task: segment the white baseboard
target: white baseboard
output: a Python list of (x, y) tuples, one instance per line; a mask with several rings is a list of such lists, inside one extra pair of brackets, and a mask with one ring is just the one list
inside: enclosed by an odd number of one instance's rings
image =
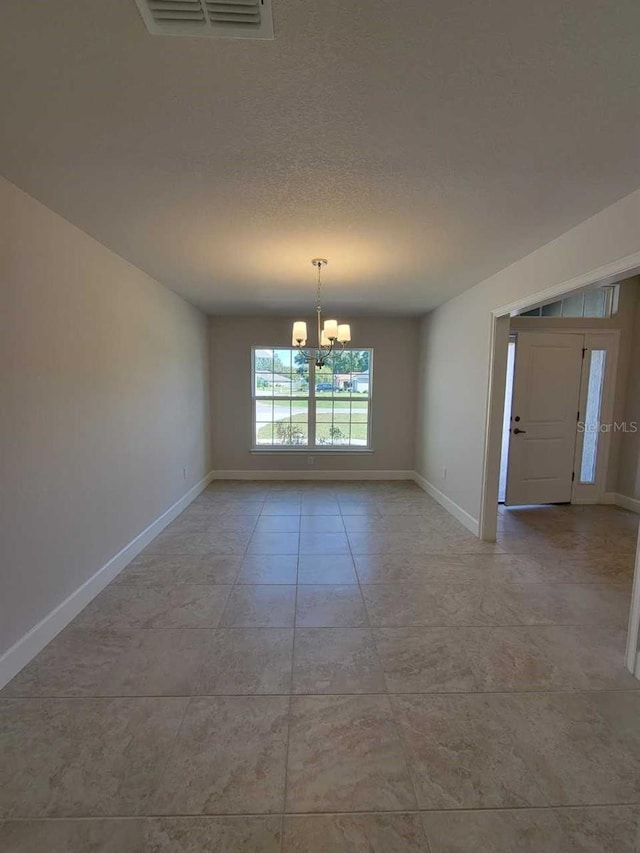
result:
[(603, 503), (615, 505), (633, 512), (640, 514), (640, 500), (629, 497), (621, 494), (609, 492), (605, 494)]
[(76, 590), (43, 618), (0, 657), (0, 689), (6, 684), (22, 669), (65, 627), (83, 610), (95, 596), (99, 593), (172, 521), (208, 486), (214, 476), (210, 473), (123, 548)]
[(428, 494), (432, 497), (471, 532), (478, 537), (480, 536), (480, 527), (479, 520), (475, 519), (461, 507), (423, 477), (414, 471), (413, 476), (414, 481)]
[(212, 479), (217, 480), (306, 480), (329, 480), (352, 481), (375, 480), (414, 480), (414, 471), (390, 470), (309, 470), (304, 469), (288, 470), (219, 470), (213, 472)]

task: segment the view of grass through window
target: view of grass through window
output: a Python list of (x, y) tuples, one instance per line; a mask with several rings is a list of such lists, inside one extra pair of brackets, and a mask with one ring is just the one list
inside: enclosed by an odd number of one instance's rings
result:
[(337, 354), (328, 365), (320, 369), (308, 364), (300, 352), (292, 348), (267, 349), (255, 348), (253, 352), (253, 394), (255, 433), (254, 438), (255, 446), (302, 447), (316, 447), (335, 446), (368, 448), (370, 439), (369, 433), (372, 371), (372, 351), (349, 349)]

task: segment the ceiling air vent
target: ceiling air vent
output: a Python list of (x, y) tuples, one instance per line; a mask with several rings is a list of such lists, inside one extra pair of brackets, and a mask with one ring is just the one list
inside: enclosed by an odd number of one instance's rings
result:
[(271, 0), (135, 0), (149, 32), (155, 35), (230, 38), (274, 39)]

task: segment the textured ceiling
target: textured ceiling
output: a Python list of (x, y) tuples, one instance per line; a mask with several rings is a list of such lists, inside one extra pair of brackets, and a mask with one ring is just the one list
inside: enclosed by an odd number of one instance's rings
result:
[(196, 304), (212, 312), (288, 311), (310, 306), (314, 297), (314, 271), (308, 261), (317, 254), (331, 260), (325, 278), (326, 307), (362, 313), (422, 313), (523, 255), (640, 186), (640, 4), (635, 0), (370, 0), (273, 0), (275, 41), (247, 41), (152, 37), (146, 30), (133, 1), (3, 0), (0, 16), (0, 173), (83, 229)]

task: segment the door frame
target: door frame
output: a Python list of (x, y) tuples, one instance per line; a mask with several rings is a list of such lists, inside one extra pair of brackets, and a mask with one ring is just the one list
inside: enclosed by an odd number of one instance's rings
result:
[[(506, 371), (510, 321), (511, 316), (542, 302), (550, 301), (579, 290), (596, 285), (613, 285), (640, 272), (640, 252), (630, 256), (617, 259), (609, 264), (491, 310), (487, 318), (489, 329), (489, 364), (485, 426), (481, 500), (479, 524), (480, 539), (492, 542), (497, 538), (498, 495)], [(626, 663), (629, 670), (640, 679), (640, 538), (639, 534), (627, 639)]]
[[(540, 329), (540, 334), (563, 335), (571, 334), (582, 337), (585, 351), (599, 347), (589, 345), (589, 339), (602, 338), (606, 340), (607, 357), (600, 419), (602, 423), (612, 423), (614, 410), (620, 336), (620, 329), (599, 329), (595, 328), (555, 329)], [(596, 480), (594, 484), (582, 484), (576, 479), (572, 487), (571, 504), (593, 504), (604, 503), (607, 492), (607, 479), (609, 466), (611, 439), (611, 432), (607, 431), (600, 434), (597, 458)], [(584, 414), (589, 373), (585, 369), (585, 360), (583, 360), (579, 398), (579, 413)], [(583, 444), (583, 434), (577, 432), (574, 451), (573, 470), (577, 474), (581, 460)], [(510, 338), (516, 337), (516, 359), (519, 331), (510, 333)], [(536, 331), (528, 330), (524, 334), (536, 334)]]
[[(515, 336), (515, 363), (513, 384), (512, 411), (513, 415), (516, 398), (516, 385), (518, 374), (518, 339), (520, 334), (532, 337), (539, 335), (551, 336), (573, 336), (581, 338), (581, 342), (575, 341), (575, 350), (582, 349), (582, 358), (579, 369), (580, 370), (576, 398), (576, 406), (579, 406), (583, 384), (584, 364), (585, 330), (561, 329), (548, 329), (530, 330), (526, 331), (514, 331), (509, 337)], [(576, 424), (576, 432), (573, 443), (573, 452), (571, 458), (571, 470), (575, 472), (575, 468), (578, 438)], [(511, 443), (510, 441), (507, 465), (507, 496), (508, 494), (508, 487), (509, 467), (511, 463)], [(573, 503), (573, 485), (572, 483), (570, 499)], [(577, 411), (574, 407), (573, 412)]]

